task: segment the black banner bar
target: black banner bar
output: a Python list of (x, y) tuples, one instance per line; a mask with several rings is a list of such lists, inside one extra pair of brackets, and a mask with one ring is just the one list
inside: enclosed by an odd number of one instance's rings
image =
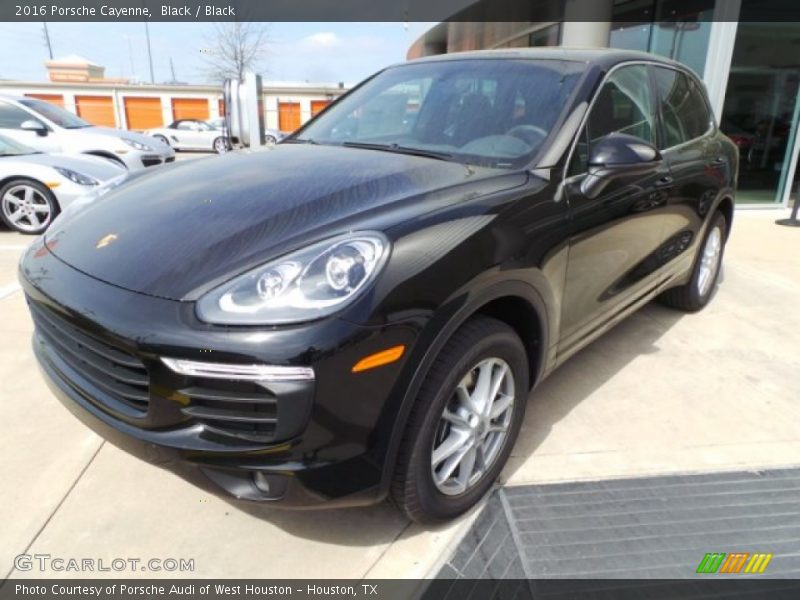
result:
[[(321, 22), (425, 22), (430, 21), (477, 22), (542, 22), (562, 20), (598, 20), (597, 2), (606, 2), (615, 22), (638, 22), (644, 14), (648, 19), (668, 21), (695, 18), (701, 13), (706, 20), (714, 7), (714, 0), (645, 0), (641, 2), (620, 3), (613, 0), (0, 0), (0, 21), (12, 22), (167, 21), (177, 22), (208, 21)], [(800, 21), (800, 3), (795, 0), (742, 0), (739, 18), (729, 17), (742, 22), (774, 22)], [(586, 10), (580, 10), (580, 2), (586, 2)], [(569, 1), (569, 10), (564, 10)]]
[(350, 598), (377, 600), (442, 599), (465, 600), (470, 597), (479, 600), (501, 599), (532, 600), (547, 599), (560, 600), (589, 598), (598, 599), (664, 599), (745, 598), (796, 599), (800, 591), (800, 580), (737, 577), (725, 578), (714, 574), (690, 579), (667, 580), (651, 579), (629, 580), (602, 579), (568, 580), (473, 579), (401, 580), (261, 580), (209, 579), (175, 580), (165, 579), (127, 580), (42, 580), (8, 579), (0, 586), (0, 600), (81, 600), (95, 598), (106, 600), (229, 600)]

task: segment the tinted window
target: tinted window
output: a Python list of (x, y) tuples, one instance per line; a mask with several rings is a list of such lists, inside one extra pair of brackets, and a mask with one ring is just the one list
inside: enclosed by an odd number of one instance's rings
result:
[(577, 144), (571, 167), (570, 174), (584, 173), (587, 169), (589, 152), (592, 144), (601, 138), (615, 132), (636, 136), (652, 144), (656, 144), (655, 104), (649, 83), (647, 68), (644, 64), (617, 69), (606, 80), (597, 95)]
[(532, 160), (566, 106), (577, 81), (586, 67), (576, 62), (551, 60), (471, 59), (410, 64), (387, 69), (316, 117), (297, 138), (323, 144), (378, 144), (401, 151), (405, 148), (441, 153), (451, 160), (496, 167), (513, 167)]
[(696, 83), (686, 75), (676, 70), (661, 68), (655, 68), (656, 83), (660, 99), (661, 110), (664, 128), (664, 138), (661, 148), (668, 148), (699, 137), (708, 132), (711, 122), (711, 116), (703, 94)]
[(13, 105), (0, 102), (0, 128), (15, 129), (20, 129), (21, 123), (27, 120), (32, 120), (33, 116), (21, 109)]

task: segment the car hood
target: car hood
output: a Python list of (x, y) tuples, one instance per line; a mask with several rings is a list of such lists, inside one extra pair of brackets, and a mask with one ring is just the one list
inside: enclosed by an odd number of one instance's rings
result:
[(526, 175), (386, 152), (327, 146), (282, 144), (265, 151), (235, 152), (217, 157), (176, 164), (151, 175), (135, 179), (108, 193), (65, 223), (55, 222), (46, 235), (48, 249), (63, 261), (86, 274), (125, 289), (171, 299), (191, 299), (232, 276), (306, 244), (355, 229), (385, 228), (448, 204), (523, 184)]
[(62, 167), (89, 176), (101, 182), (109, 180), (124, 174), (126, 170), (106, 159), (92, 156), (83, 156), (40, 153), (42, 154), (31, 154), (13, 157), (5, 157), (0, 160), (0, 172), (12, 171), (22, 175), (27, 173), (21, 169), (26, 169), (33, 165), (41, 167)]

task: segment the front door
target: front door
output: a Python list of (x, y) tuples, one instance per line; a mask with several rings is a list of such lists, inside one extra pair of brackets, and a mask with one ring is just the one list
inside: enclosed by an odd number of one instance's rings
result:
[(657, 142), (657, 125), (655, 96), (646, 64), (618, 67), (606, 79), (596, 96), (572, 157), (565, 183), (565, 191), (573, 221), (562, 309), (560, 355), (566, 355), (598, 331), (617, 314), (657, 287), (659, 267), (658, 255), (663, 239), (663, 209), (671, 182), (668, 166), (662, 160), (647, 174), (624, 174), (611, 180), (597, 197), (589, 197), (581, 190), (588, 173), (588, 158), (593, 144), (610, 133), (617, 132), (635, 136), (655, 146)]

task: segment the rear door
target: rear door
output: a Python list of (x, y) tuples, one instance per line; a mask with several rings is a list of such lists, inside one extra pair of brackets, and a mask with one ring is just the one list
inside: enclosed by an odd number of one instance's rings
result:
[(701, 84), (683, 71), (663, 66), (653, 66), (652, 70), (657, 93), (661, 126), (659, 148), (672, 173), (673, 180), (664, 214), (665, 242), (661, 260), (667, 265), (664, 276), (671, 277), (685, 273), (691, 265), (706, 216), (720, 190), (725, 184), (727, 170), (733, 167), (723, 151), (722, 143), (715, 134), (716, 127)]
[(659, 280), (659, 264), (655, 259), (663, 239), (662, 209), (666, 201), (664, 187), (669, 185), (669, 170), (663, 160), (649, 173), (624, 175), (611, 181), (598, 197), (588, 198), (580, 188), (588, 173), (588, 158), (592, 145), (608, 134), (616, 132), (633, 135), (654, 146), (657, 141), (657, 123), (655, 97), (647, 64), (634, 64), (620, 67), (611, 72), (597, 93), (571, 159), (565, 189), (573, 221), (562, 309), (560, 355), (566, 355), (600, 330), (621, 311), (656, 288)]

